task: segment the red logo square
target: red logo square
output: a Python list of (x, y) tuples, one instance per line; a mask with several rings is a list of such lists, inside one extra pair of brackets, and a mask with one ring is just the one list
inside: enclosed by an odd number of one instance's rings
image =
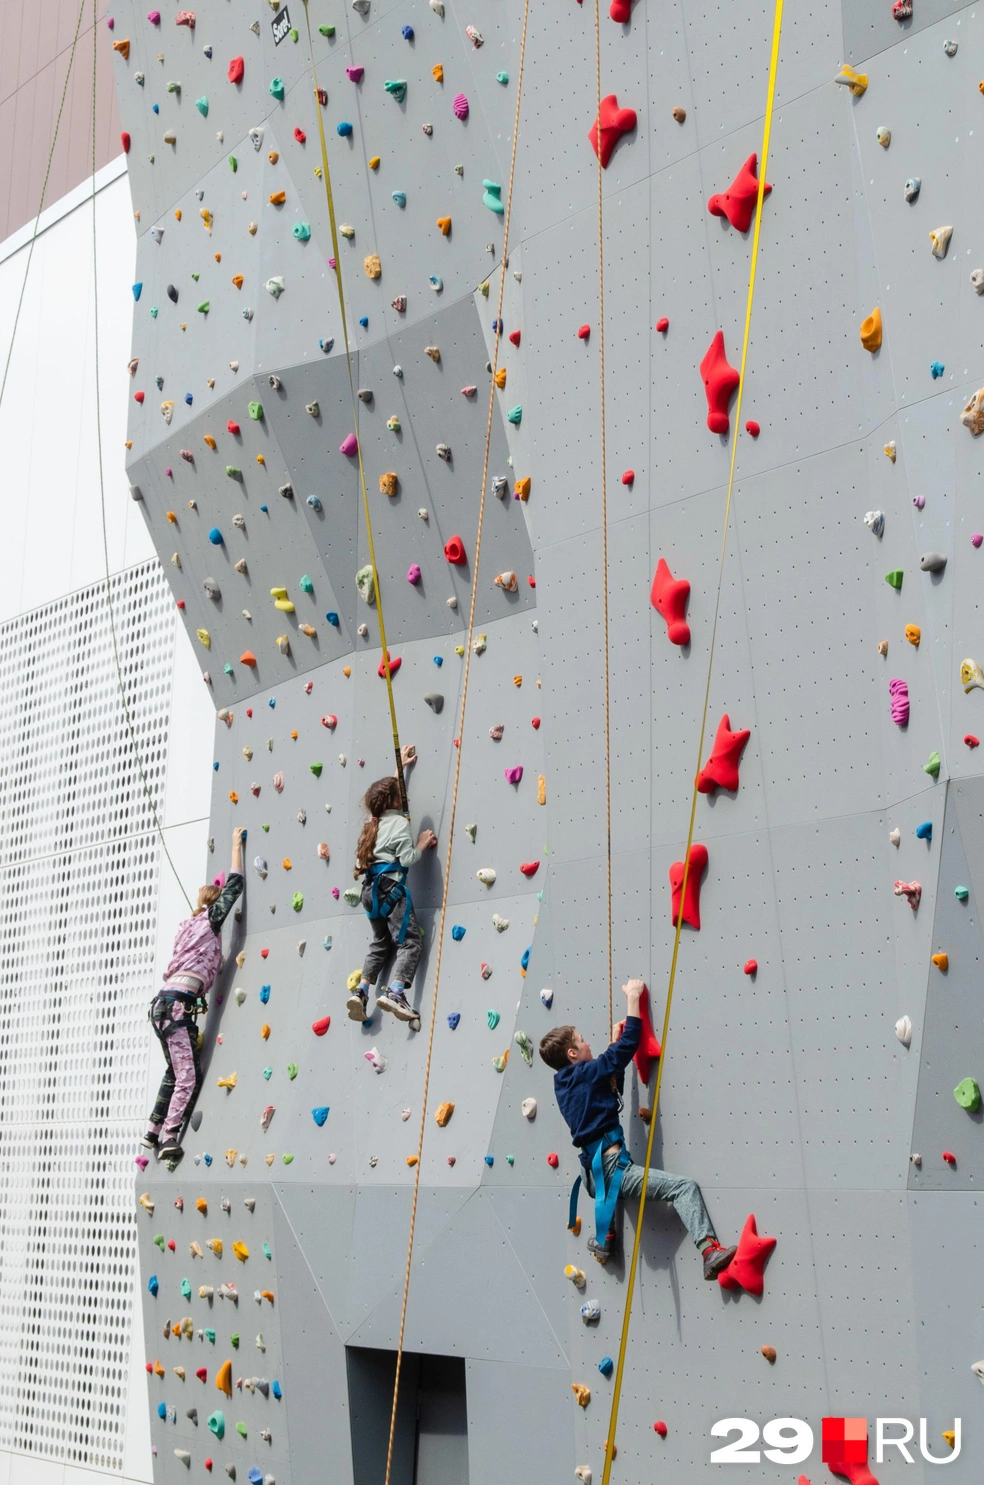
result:
[(822, 1461), (835, 1469), (842, 1465), (868, 1462), (867, 1422), (865, 1418), (826, 1418), (822, 1418)]

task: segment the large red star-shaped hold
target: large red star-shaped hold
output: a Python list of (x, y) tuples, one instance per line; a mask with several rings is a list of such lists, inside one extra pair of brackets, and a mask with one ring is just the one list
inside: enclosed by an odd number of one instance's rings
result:
[(729, 411), (730, 401), (740, 382), (740, 372), (728, 363), (725, 351), (723, 332), (719, 330), (715, 335), (699, 368), (704, 383), (708, 406), (707, 426), (714, 433), (727, 434), (730, 426)]
[[(751, 224), (758, 198), (759, 180), (757, 173), (757, 156), (754, 152), (745, 162), (729, 189), (724, 193), (712, 195), (708, 201), (708, 210), (713, 215), (726, 218), (738, 231), (747, 232)], [(764, 197), (771, 193), (772, 186), (766, 182), (763, 189)]]
[(691, 846), (689, 855), (690, 865), (687, 875), (686, 895), (683, 894), (684, 862), (674, 862), (669, 871), (672, 898), (671, 905), (671, 920), (675, 927), (681, 916), (681, 898), (683, 903), (682, 910), (682, 919), (696, 930), (700, 931), (700, 894), (702, 875), (707, 867), (709, 858), (707, 849), (702, 843), (694, 842)]
[(738, 767), (741, 755), (750, 735), (750, 730), (731, 732), (729, 715), (725, 713), (720, 720), (709, 760), (700, 773), (698, 779), (698, 791), (704, 794), (711, 794), (719, 787), (731, 792), (737, 791), (739, 784), (739, 772)]
[(750, 1214), (745, 1223), (738, 1245), (736, 1256), (724, 1271), (718, 1274), (718, 1281), (721, 1287), (727, 1289), (743, 1289), (752, 1295), (762, 1295), (764, 1287), (764, 1267), (778, 1239), (772, 1237), (762, 1237), (758, 1233), (754, 1214)]
[(592, 147), (599, 156), (602, 167), (606, 168), (617, 143), (623, 135), (635, 129), (637, 122), (636, 112), (628, 108), (619, 108), (616, 94), (612, 94), (602, 99), (599, 113), (588, 135)]
[(639, 1046), (634, 1054), (634, 1061), (640, 1078), (644, 1084), (648, 1085), (650, 1077), (652, 1061), (661, 1057), (661, 1047), (653, 1028), (649, 1003), (648, 989), (644, 987), (640, 1001), (639, 1014), (642, 1024)]

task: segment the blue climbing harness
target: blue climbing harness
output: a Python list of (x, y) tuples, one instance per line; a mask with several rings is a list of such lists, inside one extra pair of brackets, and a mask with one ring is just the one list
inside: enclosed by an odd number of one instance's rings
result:
[[(406, 884), (408, 868), (395, 861), (380, 861), (372, 864), (365, 873), (363, 881), (372, 886), (371, 908), (365, 910), (370, 920), (387, 918), (401, 899), (405, 902), (403, 917), (397, 941), (399, 947), (404, 943), (413, 906), (411, 896)], [(380, 899), (379, 878), (385, 875), (397, 878), (384, 897)]]
[[(625, 1147), (624, 1134), (620, 1125), (607, 1133), (585, 1152), (592, 1174), (595, 1196), (596, 1242), (601, 1246), (605, 1245), (613, 1224), (615, 1209), (620, 1195), (625, 1170), (633, 1163)], [(573, 1229), (576, 1221), (578, 1198), (582, 1177), (578, 1176), (572, 1189), (569, 1210), (569, 1229)], [(609, 1179), (605, 1179), (603, 1152), (615, 1145), (619, 1147), (618, 1159)]]

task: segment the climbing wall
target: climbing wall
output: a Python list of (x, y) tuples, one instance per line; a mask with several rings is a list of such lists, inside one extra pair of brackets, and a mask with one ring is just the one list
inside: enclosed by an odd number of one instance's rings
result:
[[(598, 1049), (609, 1038), (605, 695), (609, 696), (614, 1013), (624, 978), (645, 977), (660, 1026), (673, 946), (670, 876), (684, 855), (694, 774), (714, 756), (697, 804), (693, 857), (653, 1161), (699, 1179), (721, 1239), (736, 1242), (751, 1213), (776, 1250), (727, 1287), (709, 1284), (673, 1210), (648, 1210), (625, 1364), (613, 1480), (715, 1481), (716, 1420), (803, 1417), (816, 1433), (807, 1469), (819, 1480), (821, 1416), (925, 1418), (930, 1451), (962, 1419), (964, 1447), (947, 1478), (970, 1482), (982, 1435), (979, 1203), (984, 1035), (980, 1007), (984, 696), (980, 585), (984, 440), (984, 205), (973, 187), (984, 112), (984, 21), (971, 6), (920, 0), (897, 20), (889, 0), (786, 6), (741, 416), (736, 407), (768, 75), (774, 6), (640, 0), (621, 24), (601, 10), (601, 137), (591, 3), (529, 7), (518, 139), (514, 135), (524, 21), (522, 0), (309, 0), (317, 99), (302, 0), (154, 11), (120, 0), (109, 27), (139, 241), (127, 468), (217, 709), (211, 834), (202, 879), (225, 867), (231, 828), (246, 826), (247, 886), (205, 1032), (205, 1085), (181, 1166), (139, 1176), (142, 1284), (157, 1482), (224, 1473), (241, 1481), (366, 1480), (365, 1399), (349, 1397), (347, 1347), (393, 1352), (399, 1336), (413, 1185), (420, 1178), (405, 1337), (408, 1352), (466, 1359), (469, 1485), (601, 1480), (624, 1302), (625, 1260), (598, 1268), (565, 1223), (576, 1159), (534, 1046), (548, 1027), (574, 1022)], [(371, 560), (356, 457), (357, 416), (401, 737), (420, 751), (409, 789), (414, 822), (440, 838), (411, 880), (427, 946), (415, 987), (420, 1033), (378, 1013), (363, 1027), (345, 1018), (346, 983), (368, 940), (350, 869), (364, 788), (393, 765), (378, 609), (355, 580)], [(352, 355), (353, 410), (318, 137), (326, 129)], [(623, 1126), (641, 1158), (653, 1092), (629, 1070)], [(604, 397), (601, 386), (597, 142), (603, 151)], [(790, 1467), (746, 1456), (730, 1479), (792, 1478)], [(431, 1028), (433, 1052), (421, 1163), (414, 1162)], [(401, 1432), (392, 1481), (412, 1481), (412, 1451)], [(719, 607), (703, 758), (698, 753), (715, 613)], [(608, 499), (606, 651), (602, 484)]]

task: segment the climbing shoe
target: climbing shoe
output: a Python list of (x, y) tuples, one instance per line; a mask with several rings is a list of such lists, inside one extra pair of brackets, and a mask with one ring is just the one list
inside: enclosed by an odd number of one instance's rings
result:
[(587, 1246), (589, 1253), (603, 1266), (616, 1251), (616, 1235), (614, 1231), (610, 1231), (604, 1244), (598, 1243), (596, 1237), (588, 1237)]
[(715, 1279), (733, 1260), (737, 1252), (737, 1245), (726, 1249), (715, 1241), (703, 1251), (703, 1279), (710, 1281)]
[(184, 1153), (177, 1136), (170, 1138), (165, 1138), (164, 1143), (159, 1147), (158, 1154), (158, 1160), (163, 1161), (180, 1159)]
[(149, 1131), (140, 1139), (140, 1145), (144, 1148), (150, 1150), (157, 1150), (159, 1143), (158, 1135)]
[(348, 998), (346, 1002), (349, 1019), (358, 1022), (366, 1022), (369, 1018), (367, 1013), (368, 993), (357, 988)]
[(417, 1017), (417, 1013), (409, 1003), (404, 990), (391, 988), (377, 998), (376, 1005), (381, 1010), (391, 1012), (399, 1019), (403, 1021), (412, 1021)]

